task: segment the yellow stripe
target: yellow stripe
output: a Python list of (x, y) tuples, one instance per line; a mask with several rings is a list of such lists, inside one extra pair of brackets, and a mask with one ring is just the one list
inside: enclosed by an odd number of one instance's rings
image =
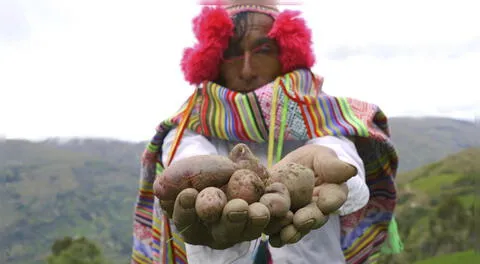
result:
[(368, 259), (369, 263), (372, 264), (377, 264), (379, 260), (380, 256), (380, 252), (376, 252), (378, 253), (375, 253), (369, 256)]
[(217, 99), (220, 106), (220, 110), (218, 114), (219, 116), (220, 123), (218, 128), (220, 134), (223, 139), (228, 139), (225, 129), (226, 112), (225, 110), (228, 106), (223, 105), (223, 103), (221, 99), (220, 100), (221, 95), (219, 93), (220, 89), (218, 89), (219, 85), (217, 85), (217, 90), (215, 94), (216, 96), (217, 94)]
[(134, 250), (133, 251), (132, 258), (137, 262), (143, 264), (151, 264), (151, 260), (147, 257), (142, 254), (141, 252)]
[(174, 240), (178, 240), (177, 241), (182, 244), (182, 248), (184, 246), (183, 244), (184, 242), (180, 235), (176, 232), (174, 232), (173, 235)]
[(247, 108), (247, 110), (246, 110), (249, 117), (249, 120), (251, 120), (252, 130), (254, 131), (252, 131), (256, 136), (256, 140), (259, 141), (262, 139), (261, 135), (258, 129), (256, 129), (257, 127), (257, 125), (253, 123), (255, 123), (255, 118), (251, 110), (252, 110), (249, 105), (249, 101), (247, 97), (248, 96), (243, 96), (244, 104), (245, 104)]
[[(176, 251), (180, 251), (180, 253), (186, 256), (186, 250), (185, 245), (183, 240), (180, 236), (180, 235), (175, 232), (173, 232), (173, 241), (177, 246)], [(183, 258), (184, 257), (178, 256), (179, 257)]]
[(217, 94), (218, 94), (218, 86), (215, 84), (213, 84), (211, 89), (212, 93), (213, 93), (211, 97), (212, 97), (214, 106), (214, 109), (212, 109), (214, 112), (214, 118), (213, 122), (214, 124), (213, 128), (215, 132), (217, 137), (222, 138), (221, 131), (220, 133), (219, 126), (219, 119), (221, 122), (221, 117), (220, 113), (221, 109), (221, 105), (219, 102)]
[[(335, 117), (335, 112), (331, 113), (328, 106), (325, 101), (322, 100), (323, 104), (324, 105), (326, 110), (325, 109), (326, 114), (321, 108), (319, 108), (319, 112), (324, 116), (324, 120), (326, 123), (326, 116), (331, 116), (333, 118)], [(333, 126), (334, 130), (339, 134), (341, 134), (341, 131), (336, 127), (338, 126)], [(328, 129), (325, 122), (324, 125), (323, 123), (324, 127), (328, 130)], [(332, 122), (336, 121), (333, 119), (332, 119), (329, 120)], [(331, 134), (333, 133), (331, 132), (333, 131), (329, 130)], [(319, 101), (318, 99), (317, 102)]]
[[(240, 119), (242, 123), (244, 128), (247, 135), (250, 139), (254, 139), (254, 137), (251, 132), (249, 128), (247, 123), (246, 123), (248, 119), (243, 112), (242, 108), (240, 105), (239, 109), (239, 114), (241, 117)], [(243, 99), (241, 94), (239, 94), (235, 96), (235, 101), (239, 101), (242, 106), (242, 99)], [(244, 105), (246, 103), (244, 102), (243, 102)], [(245, 107), (247, 107), (246, 105)], [(238, 100), (239, 99), (241, 100)]]
[[(304, 96), (304, 99), (307, 103), (307, 109), (308, 107), (310, 111), (306, 112), (308, 113), (305, 113), (309, 115), (311, 119), (313, 124), (312, 124), (315, 131), (318, 136), (324, 136), (318, 128), (319, 127), (319, 123), (314, 111), (311, 100), (310, 99), (308, 96)], [(312, 113), (309, 112), (314, 112)]]
[(197, 93), (195, 92), (191, 97), (188, 103), (188, 106), (184, 113), (184, 114), (179, 127), (176, 132), (175, 138), (171, 148), (170, 148), (168, 156), (168, 161), (166, 165), (169, 166), (173, 158), (173, 152), (175, 148), (178, 144), (180, 140), (179, 134), (182, 132), (187, 123), (187, 119), (188, 119), (194, 106), (194, 103), (196, 100)]
[[(316, 120), (317, 124), (316, 128), (317, 132), (323, 136), (323, 135), (319, 128), (321, 127), (328, 131), (327, 133), (331, 134), (329, 135), (333, 134), (332, 131), (327, 128), (326, 123), (326, 116), (328, 115), (324, 114), (324, 113), (320, 106), (319, 100), (315, 100), (315, 107), (316, 109), (312, 109), (313, 112), (314, 110), (314, 116)], [(319, 111), (318, 112), (321, 116), (321, 122), (318, 121), (317, 116), (316, 118), (315, 110)], [(322, 124), (320, 126), (319, 122), (320, 123)], [(314, 107), (313, 105), (312, 107)]]
[[(355, 249), (351, 251), (347, 251), (345, 255), (347, 259), (352, 257), (356, 255), (360, 251), (368, 244), (382, 231), (380, 227), (377, 225), (369, 228), (364, 235), (358, 238), (356, 242), (354, 242), (350, 248), (350, 249)], [(366, 236), (367, 238), (360, 243), (359, 245), (360, 241)]]
[(270, 119), (269, 135), (268, 148), (268, 168), (271, 168), (273, 164), (274, 142), (276, 114), (277, 105), (278, 99), (278, 95), (279, 91), (278, 86), (280, 79), (281, 78), (277, 78), (272, 89), (273, 89), (271, 108)]

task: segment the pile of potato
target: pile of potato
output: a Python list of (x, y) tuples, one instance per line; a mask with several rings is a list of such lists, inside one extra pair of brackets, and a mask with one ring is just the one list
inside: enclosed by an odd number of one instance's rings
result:
[[(326, 215), (335, 211), (347, 200), (347, 190), (345, 185), (329, 183), (315, 174), (313, 170), (299, 164), (291, 162), (280, 162), (268, 170), (259, 161), (245, 144), (238, 144), (233, 148), (228, 157), (217, 155), (208, 155), (186, 158), (173, 163), (158, 179), (159, 185), (156, 189), (156, 194), (162, 202), (162, 207), (170, 214), (176, 197), (183, 190), (187, 188), (193, 188), (199, 191), (195, 203), (195, 208), (198, 216), (204, 224), (212, 226), (212, 234), (220, 239), (224, 235), (221, 230), (215, 230), (215, 223), (221, 222), (223, 218), (227, 217), (225, 213), (230, 208), (223, 208), (227, 205), (240, 208), (248, 206), (249, 215), (265, 215), (265, 210), (269, 210), (270, 219), (262, 232), (270, 235), (274, 234), (285, 237), (291, 236), (296, 231), (295, 226), (303, 226), (297, 221), (314, 218), (320, 220), (311, 224), (309, 229), (320, 228), (327, 220)], [(245, 235), (245, 240), (257, 238)]]

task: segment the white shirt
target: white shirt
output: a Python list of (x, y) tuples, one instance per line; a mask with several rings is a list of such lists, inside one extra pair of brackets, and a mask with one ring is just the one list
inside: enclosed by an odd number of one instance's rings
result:
[[(331, 148), (341, 160), (355, 166), (358, 174), (347, 181), (348, 191), (347, 201), (340, 209), (338, 215), (330, 215), (328, 222), (319, 229), (312, 231), (295, 244), (284, 246), (280, 248), (269, 247), (271, 252), (274, 264), (293, 263), (297, 264), (318, 263), (341, 264), (346, 263), (340, 243), (340, 226), (339, 215), (344, 215), (357, 211), (367, 204), (370, 195), (365, 179), (365, 173), (363, 162), (359, 156), (353, 143), (345, 137), (326, 136), (305, 141), (285, 141), (283, 149), (286, 154), (305, 144), (317, 144)], [(199, 246), (186, 244), (187, 257), (189, 264), (201, 264), (252, 263), (255, 250), (259, 243), (259, 239), (247, 242), (239, 243), (232, 247), (224, 250), (215, 250), (205, 246)], [(236, 143), (217, 139), (210, 139), (186, 129), (172, 162), (184, 158), (197, 155), (227, 155)], [(246, 144), (259, 159), (263, 165), (267, 164), (267, 143), (241, 142)], [(175, 137), (176, 129), (172, 129), (165, 138), (162, 149), (163, 153), (162, 160), (166, 165), (168, 152)], [(155, 203), (158, 207), (157, 197)]]

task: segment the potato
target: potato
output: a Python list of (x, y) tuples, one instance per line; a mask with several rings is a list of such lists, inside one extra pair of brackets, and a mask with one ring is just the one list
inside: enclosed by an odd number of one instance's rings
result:
[(315, 180), (314, 172), (310, 169), (306, 167), (296, 163), (289, 162), (287, 163), (280, 163), (275, 165), (270, 171), (270, 177), (267, 181), (267, 186), (274, 182), (280, 182), (284, 184), (287, 188), (290, 196), (291, 202), (290, 209), (294, 212), (298, 209), (309, 204), (311, 201)]
[(196, 199), (195, 205), (195, 209), (198, 215), (198, 217), (206, 223), (213, 223), (219, 220), (222, 214), (223, 209), (227, 203), (227, 198), (225, 194), (218, 188), (214, 187), (208, 187), (200, 191)]
[(271, 217), (281, 217), (285, 216), (290, 209), (291, 201), (289, 192), (287, 188), (283, 183), (279, 182), (275, 182), (265, 187), (265, 193), (260, 199), (260, 203), (264, 204), (269, 209)]
[(348, 189), (346, 184), (337, 184), (325, 183), (314, 188), (313, 196), (317, 198), (317, 207), (321, 210), (323, 214), (329, 214), (334, 212), (340, 208), (344, 204), (347, 199), (348, 195)]
[(264, 194), (265, 186), (262, 180), (258, 177), (256, 173), (250, 170), (245, 169), (241, 169), (234, 172), (228, 183), (226, 193), (228, 201), (229, 200), (237, 198), (245, 200), (249, 204), (259, 201), (260, 197)]
[(155, 195), (161, 200), (174, 200), (180, 191), (187, 188), (194, 188), (200, 191), (207, 187), (220, 187), (223, 185), (227, 184), (230, 178), (236, 169), (235, 164), (229, 158), (218, 155), (200, 155), (182, 159), (173, 163), (164, 170), (162, 174), (158, 175), (154, 185)]
[(247, 169), (255, 172), (260, 179), (265, 182), (269, 177), (268, 171), (265, 166), (262, 165), (259, 160), (252, 152), (246, 144), (239, 143), (231, 150), (229, 154), (229, 158), (236, 164), (236, 169)]

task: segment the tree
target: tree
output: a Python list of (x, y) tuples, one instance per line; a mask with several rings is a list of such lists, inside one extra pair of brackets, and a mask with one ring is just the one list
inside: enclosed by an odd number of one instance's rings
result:
[(78, 238), (64, 237), (66, 238), (59, 239), (54, 242), (51, 249), (52, 253), (47, 259), (47, 264), (104, 264), (106, 263), (104, 259), (100, 248), (94, 243), (83, 237)]

